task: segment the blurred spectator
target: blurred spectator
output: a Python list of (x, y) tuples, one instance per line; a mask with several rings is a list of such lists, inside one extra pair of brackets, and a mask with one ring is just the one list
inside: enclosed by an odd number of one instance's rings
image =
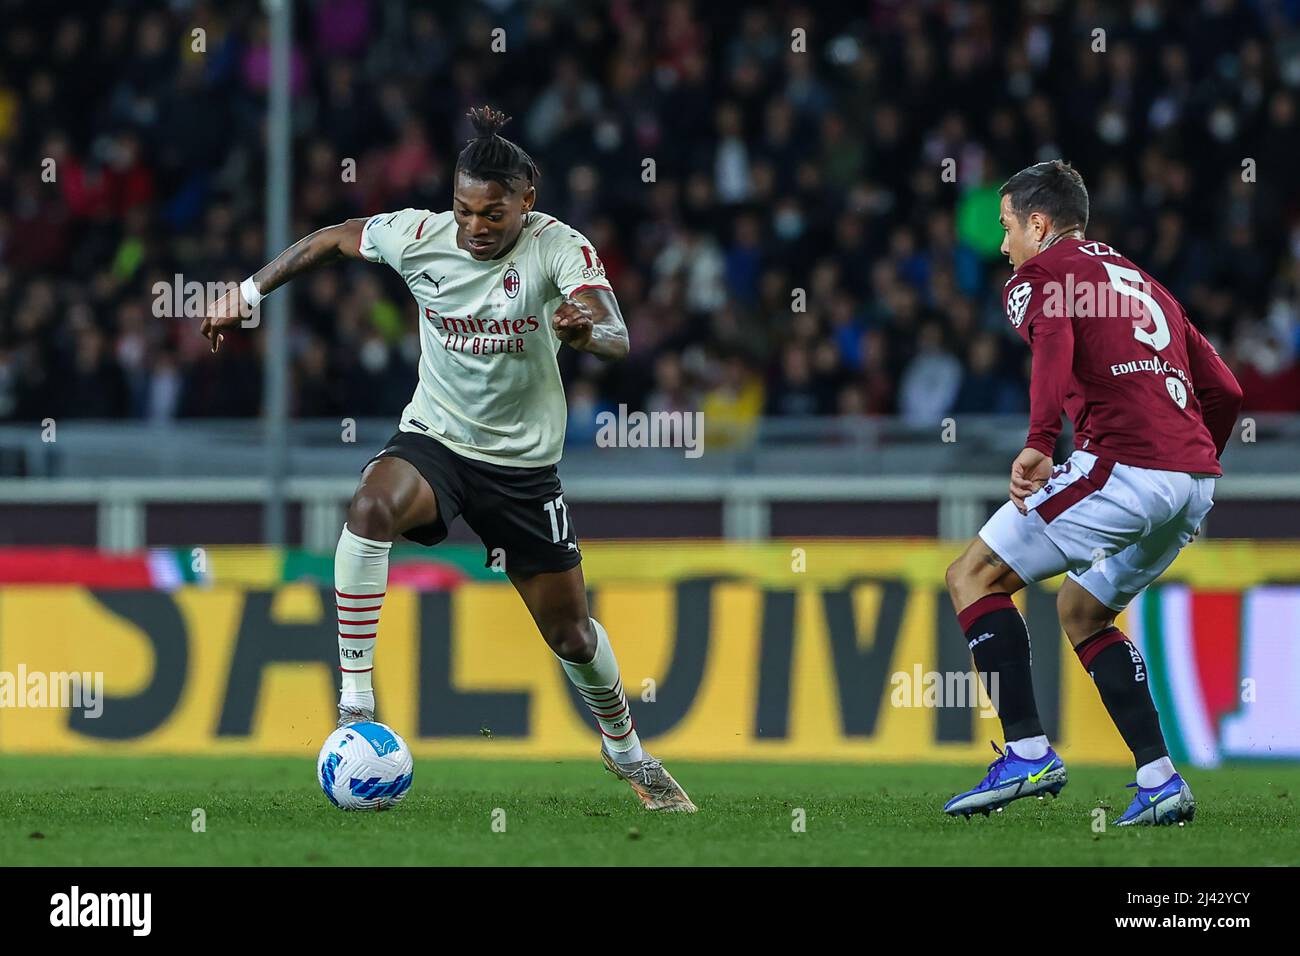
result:
[(951, 409), (952, 413), (985, 414), (1010, 414), (1027, 411), (1027, 396), (1017, 382), (1003, 373), (998, 340), (992, 333), (983, 332), (974, 340), (968, 358), (968, 365)]
[(704, 413), (706, 445), (711, 448), (723, 448), (747, 444), (752, 438), (762, 413), (764, 404), (763, 384), (760, 377), (751, 367), (743, 354), (732, 354), (721, 361), (719, 381), (703, 395), (700, 410)]
[(962, 378), (962, 365), (944, 346), (942, 328), (935, 323), (926, 323), (920, 331), (917, 354), (906, 367), (900, 383), (899, 398), (899, 412), (905, 423), (918, 427), (938, 425), (951, 408), (961, 386)]
[[(832, 5), (744, 10), (689, 0), (576, 8), (538, 2), (426, 5), (407, 0), (319, 0), (303, 5), (292, 58), (295, 232), (406, 205), (446, 209), (467, 106), (489, 102), (517, 117), (508, 130), (541, 164), (539, 205), (594, 241), (630, 325), (632, 356), (615, 368), (560, 350), (572, 408), (571, 435), (587, 435), (599, 408), (705, 411), (711, 440), (745, 440), (758, 415), (892, 415), (929, 428), (946, 415), (1023, 412), (1027, 406), (1025, 350), (1002, 316), (999, 296), (1010, 270), (1000, 253), (997, 186), (1025, 164), (1062, 155), (1081, 169), (1092, 191), (1091, 236), (1113, 243), (1171, 289), (1241, 377), (1248, 411), (1300, 411), (1300, 196), (1292, 170), (1300, 150), (1300, 5), (1267, 3), (1113, 5), (1013, 2)], [(156, 285), (237, 281), (262, 265), (268, 32), (261, 3), (107, 1), (98, 5), (9, 4), (0, 49), (0, 421), (79, 417), (251, 416), (260, 412), (265, 336), (233, 335), (215, 358), (197, 333), (197, 318), (158, 314)], [(390, 271), (352, 262), (316, 274), (298, 287), (290, 332), (295, 415), (393, 415), (403, 407), (415, 382), (419, 318), (400, 279)], [(506, 53), (483, 52), (491, 24), (507, 24)], [(1108, 53), (1091, 51), (1093, 21), (1107, 23)], [(806, 27), (807, 52), (791, 50), (792, 27)], [(193, 49), (195, 25), (206, 30), (205, 50)]]

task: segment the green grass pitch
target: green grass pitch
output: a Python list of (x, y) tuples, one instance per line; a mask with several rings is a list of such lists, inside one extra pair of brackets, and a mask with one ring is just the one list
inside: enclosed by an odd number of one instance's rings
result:
[[(184, 757), (0, 757), (0, 865), (350, 865), (359, 862), (422, 865), (1249, 865), (1300, 863), (1300, 765), (1254, 764), (1186, 773), (1198, 799), (1197, 818), (1184, 828), (1093, 831), (1091, 810), (1102, 804), (1111, 820), (1127, 805), (1130, 770), (1070, 766), (1070, 782), (1059, 799), (1021, 801), (988, 818), (949, 819), (939, 809), (952, 792), (975, 785), (984, 767), (671, 762), (670, 767), (702, 809), (697, 815), (657, 815), (642, 811), (629, 788), (592, 761), (418, 760), (413, 790), (400, 808), (384, 813), (344, 813), (329, 805), (315, 783), (311, 759)], [(206, 814), (206, 831), (193, 832), (194, 809)], [(793, 829), (801, 808), (807, 821), (804, 833)]]

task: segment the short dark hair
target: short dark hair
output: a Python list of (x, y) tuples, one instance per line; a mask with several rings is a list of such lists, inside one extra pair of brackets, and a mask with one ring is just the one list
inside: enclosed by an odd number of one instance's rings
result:
[(1013, 175), (999, 190), (999, 195), (1010, 195), (1011, 208), (1022, 223), (1030, 213), (1038, 212), (1046, 217), (1059, 229), (1075, 227), (1086, 230), (1089, 217), (1089, 198), (1082, 176), (1067, 161), (1053, 160), (1032, 165)]
[(488, 106), (470, 109), (468, 115), (477, 135), (467, 143), (458, 156), (455, 173), (463, 173), (477, 180), (499, 182), (508, 192), (515, 192), (520, 184), (535, 185), (540, 173), (536, 163), (521, 147), (500, 135), (500, 131), (510, 120), (509, 116)]

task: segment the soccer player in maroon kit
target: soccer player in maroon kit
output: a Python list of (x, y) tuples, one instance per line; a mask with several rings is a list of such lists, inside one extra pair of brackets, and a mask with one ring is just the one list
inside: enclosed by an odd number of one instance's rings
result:
[[(1006, 317), (1033, 352), (1030, 425), (1026, 446), (1011, 465), (1010, 498), (947, 571), (947, 586), (979, 673), (999, 673), (998, 710), (1007, 744), (982, 782), (944, 805), (949, 815), (987, 814), (1022, 796), (1061, 791), (1067, 771), (1044, 733), (1033, 697), (1028, 629), (1010, 597), (1025, 585), (1069, 572), (1056, 600), (1061, 624), (1136, 762), (1136, 795), (1117, 825), (1159, 825), (1192, 820), (1196, 806), (1190, 790), (1170, 761), (1138, 648), (1115, 625), (1116, 616), (1173, 562), (1210, 510), (1220, 457), (1235, 426), (1243, 394), (1234, 377), (1170, 292), (1108, 244), (1085, 240), (1089, 200), (1081, 175), (1064, 162), (1031, 165), (1014, 176), (1000, 189), (1004, 252), (1016, 271), (1003, 289)], [(1066, 462), (1053, 468), (1052, 455), (1064, 411), (1075, 425), (1075, 450)]]

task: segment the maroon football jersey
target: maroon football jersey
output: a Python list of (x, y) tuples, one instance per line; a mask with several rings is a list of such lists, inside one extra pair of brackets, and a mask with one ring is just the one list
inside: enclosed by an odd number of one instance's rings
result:
[(1076, 447), (1113, 461), (1139, 467), (1221, 476), (1219, 458), (1234, 427), (1241, 400), (1241, 389), (1217, 353), (1191, 323), (1178, 301), (1160, 284), (1109, 245), (1091, 240), (1065, 239), (1027, 260), (1005, 285), (1003, 305), (1008, 319), (1032, 350), (1031, 421), (1026, 445), (1051, 456), (1059, 430), (1062, 410), (1074, 421)]

